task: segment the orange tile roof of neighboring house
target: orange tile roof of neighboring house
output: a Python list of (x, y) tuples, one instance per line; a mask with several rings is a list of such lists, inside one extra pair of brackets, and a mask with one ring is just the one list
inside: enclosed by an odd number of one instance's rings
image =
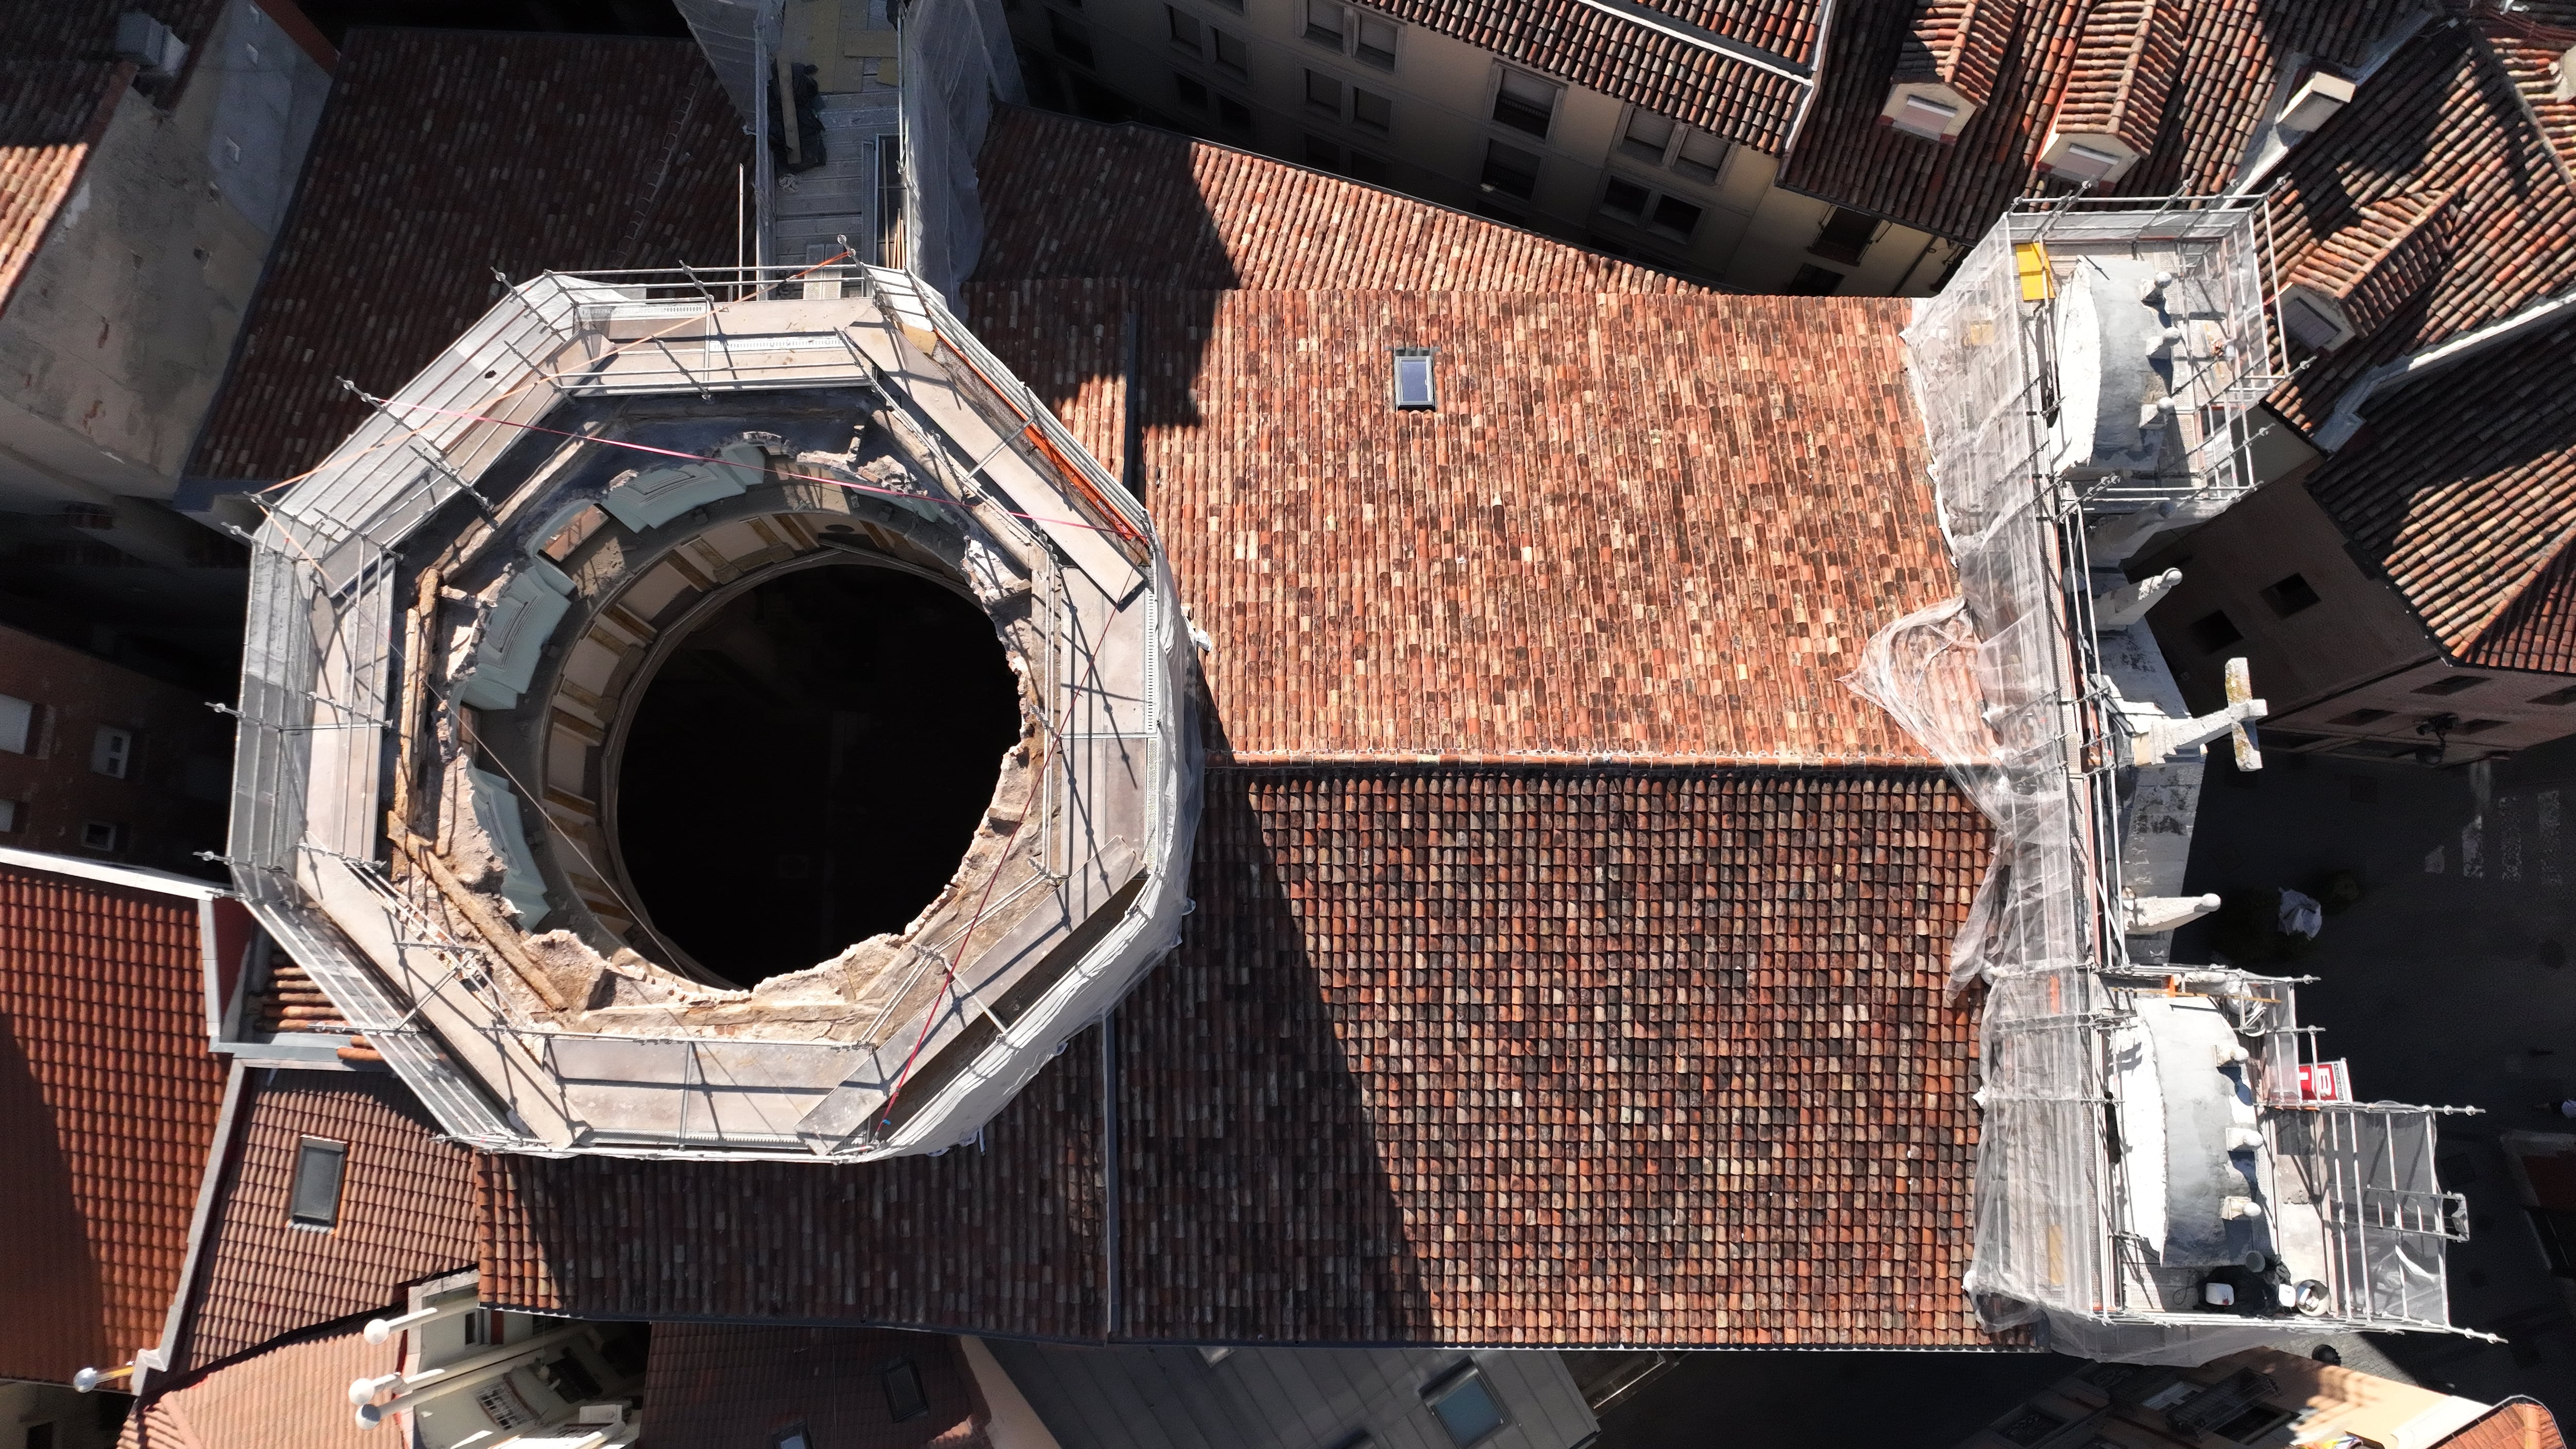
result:
[(2371, 230), (2386, 207), (2448, 201), (2448, 256), (2374, 332), (2313, 361), (2274, 393), (2273, 406), (2304, 428), (2319, 425), (2351, 384), (2374, 367), (2504, 317), (2534, 301), (2576, 285), (2576, 177), (2535, 118), (2529, 89), (2536, 79), (2507, 65), (2490, 26), (2464, 22), (2436, 26), (2403, 48), (2345, 109), (2288, 156), (2271, 197), (2271, 219), (2280, 270), (2295, 277)]
[(351, 1379), (379, 1377), (394, 1370), (399, 1341), (371, 1346), (355, 1328), (277, 1345), (143, 1400), (128, 1416), (117, 1449), (367, 1449), (386, 1440), (388, 1430), (361, 1431), (345, 1407), (345, 1391)]
[[(1205, 665), (1232, 758), (1598, 757), (1765, 761), (1922, 761), (1920, 749), (1841, 682), (1870, 630), (1955, 588), (1932, 508), (1920, 426), (1904, 376), (1901, 302), (1737, 297), (1672, 283), (1552, 242), (1305, 171), (1173, 137), (1017, 113), (987, 143), (996, 202), (986, 260), (963, 297), (972, 324), (1115, 470), (1127, 467), (1125, 316), (1138, 316), (1140, 470), (1193, 619), (1215, 643)], [(1157, 199), (1126, 214), (1116, 254), (1075, 251), (1038, 219), (1140, 191)], [(1391, 349), (1434, 348), (1439, 408), (1402, 413), (1391, 407)], [(1343, 237), (1352, 265), (1293, 265), (1267, 255), (1274, 237)], [(1167, 267), (1189, 279), (1189, 289), (1119, 280)], [(1054, 183), (1033, 173), (1036, 156), (1080, 158)]]
[(1115, 1171), (1100, 1161), (1103, 1066), (1087, 1032), (972, 1144), (941, 1157), (846, 1168), (486, 1157), (485, 1292), (498, 1302), (579, 1314), (849, 1321), (1055, 1338), (1306, 1343), (1983, 1345), (1956, 1289), (1970, 1248), (1975, 1008), (1944, 1001), (1946, 949), (1988, 857), (1983, 819), (1935, 770), (1311, 767), (1210, 772), (1186, 942), (1114, 1014)]
[[(0, 7), (0, 309), (37, 250), (135, 71), (114, 55), (119, 16), (135, 7), (123, 0), (50, 0)], [(150, 12), (193, 47), (202, 43), (221, 9), (220, 0), (162, 0)]]
[(2432, 1449), (2565, 1449), (2565, 1441), (2553, 1414), (2542, 1404), (2517, 1397), (2501, 1403), (2472, 1424), (2439, 1441)]
[(2183, 58), (2180, 44), (2186, 19), (2184, 0), (2094, 0), (2079, 29), (2066, 85), (2051, 122), (2054, 131), (2113, 135), (2141, 153), (2153, 147)]
[(1915, 8), (1904, 36), (1900, 39), (1893, 79), (1905, 81), (1937, 81), (1948, 85), (1971, 104), (1984, 106), (1996, 86), (2002, 54), (2016, 10), (2015, 0), (1926, 0)]
[[(1978, 112), (1951, 145), (1914, 137), (1880, 122), (1891, 82), (1921, 77), (1925, 42), (1918, 29), (1922, 0), (1852, 0), (1837, 14), (1814, 106), (1777, 178), (1781, 186), (1961, 241), (1974, 241), (2020, 194), (2067, 189), (2035, 169), (2054, 120), (2062, 130), (2077, 118), (2115, 122), (2131, 143), (2152, 138), (2146, 157), (2108, 191), (2133, 197), (2224, 190), (2272, 103), (2281, 64), (2295, 54), (2349, 68), (2414, 8), (2413, 0), (2197, 0), (2168, 20), (2175, 0), (2158, 0), (2150, 18), (2146, 0), (2089, 6), (2082, 0), (1979, 0), (1974, 23), (1995, 77)], [(2179, 27), (2145, 48), (2143, 65), (2127, 66), (2122, 43), (2156, 40), (2149, 21)]]
[(729, 263), (735, 253), (735, 169), (746, 153), (739, 120), (695, 44), (678, 40), (364, 29), (352, 30), (295, 199), (244, 327), (239, 352), (187, 468), (193, 477), (274, 481), (311, 467), (363, 420), (367, 407), (338, 386), (343, 376), (378, 394), (392, 393), (498, 299), (495, 268), (518, 280), (542, 271)]
[(2576, 560), (2576, 403), (2562, 383), (2576, 362), (2576, 323), (2567, 323), (2380, 395), (2367, 407), (2368, 425), (2309, 478), (2308, 491), (2455, 658), (2486, 667), (2576, 672)]
[(1514, 227), (1242, 151), (1140, 126), (1104, 126), (1025, 108), (997, 106), (977, 167), (987, 226), (978, 279), (1126, 279), (1182, 289), (1360, 289), (1706, 294), (1705, 290), (1661, 272), (1593, 253)]
[[(816, 1445), (856, 1449), (986, 1449), (982, 1426), (990, 1414), (954, 1337), (878, 1329), (770, 1327), (673, 1322), (654, 1325), (644, 1397), (652, 1449), (741, 1449), (768, 1444), (775, 1432), (802, 1423)], [(927, 1410), (900, 1424), (893, 1419), (881, 1373), (896, 1358), (913, 1365)]]
[(0, 1300), (23, 1309), (0, 1316), (0, 1377), (65, 1382), (81, 1367), (116, 1368), (160, 1341), (186, 1256), (191, 1221), (224, 1093), (225, 1067), (208, 1050), (198, 899), (70, 876), (19, 864), (0, 864), (0, 1140), (10, 1144), (0, 1188)]
[[(1583, 0), (1377, 0), (1376, 7), (1399, 20), (1424, 27), (1519, 64), (1682, 120), (1723, 136), (1776, 154), (1790, 134), (1807, 87), (1789, 76)], [(1826, 0), (1639, 0), (1638, 9), (1767, 53), (1780, 68), (1801, 72), (1812, 69)]]
[[(2279, 265), (2286, 278), (2349, 287), (2362, 336), (2313, 358), (2272, 394), (2272, 407), (2301, 427), (2315, 428), (2373, 369), (2502, 319), (2576, 284), (2576, 156), (2564, 150), (2576, 106), (2558, 100), (2535, 47), (2563, 49), (2576, 33), (2534, 29), (2529, 22), (2488, 17), (2437, 24), (2401, 50), (2341, 113), (2289, 156), (2270, 204)], [(2447, 370), (2373, 392), (2360, 412), (2366, 424), (2308, 479), (2309, 492), (2456, 660), (2481, 667), (2576, 672), (2576, 610), (2568, 581), (2576, 534), (2576, 412), (2552, 383), (2576, 357), (2576, 329), (2561, 325), (2507, 341)]]
[[(434, 1123), (390, 1074), (270, 1070), (257, 1079), (218, 1212), (208, 1229), (179, 1370), (216, 1363), (298, 1330), (400, 1303), (405, 1285), (474, 1264), (472, 1154), (436, 1138)], [(347, 1148), (338, 1226), (328, 1233), (289, 1225), (287, 1208), (302, 1137), (341, 1141)]]

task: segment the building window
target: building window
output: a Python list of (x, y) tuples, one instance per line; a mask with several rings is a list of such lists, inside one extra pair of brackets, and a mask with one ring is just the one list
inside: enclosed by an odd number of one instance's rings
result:
[(2460, 674), (2447, 677), (2416, 688), (2413, 692), (2420, 695), (2443, 697), (2458, 694), (2487, 682), (2487, 677), (2467, 674)]
[(95, 732), (90, 767), (92, 771), (112, 778), (123, 779), (127, 777), (132, 759), (134, 737), (131, 731), (111, 726), (101, 726)]
[(2360, 708), (2334, 718), (2328, 722), (2336, 725), (2355, 726), (2365, 726), (2390, 717), (2392, 711), (2373, 708)]
[(21, 828), (20, 819), (21, 803), (14, 800), (0, 799), (0, 833), (13, 833)]
[(1341, 114), (1343, 85), (1336, 79), (1308, 70), (1305, 74), (1305, 99), (1308, 106), (1330, 113), (1338, 119)]
[(1796, 271), (1786, 289), (1788, 295), (1817, 296), (1831, 295), (1838, 291), (1845, 279), (1844, 274), (1833, 269), (1812, 264), (1803, 264)]
[(1506, 1424), (1502, 1408), (1481, 1374), (1471, 1365), (1431, 1388), (1425, 1395), (1426, 1402), (1456, 1449), (1470, 1449), (1497, 1434)]
[(1348, 153), (1346, 171), (1352, 178), (1375, 185), (1386, 186), (1391, 184), (1391, 167), (1387, 159), (1354, 150)]
[(1050, 12), (1048, 17), (1052, 44), (1057, 54), (1065, 59), (1086, 67), (1094, 66), (1094, 55), (1085, 29), (1080, 23), (1060, 14)]
[(1248, 135), (1254, 131), (1253, 115), (1248, 105), (1237, 99), (1219, 94), (1217, 98), (1218, 119), (1221, 125), (1232, 130)]
[(1499, 67), (1492, 116), (1494, 121), (1543, 139), (1549, 134), (1560, 88), (1549, 82), (1516, 70)]
[(1830, 212), (1816, 239), (1807, 249), (1811, 254), (1847, 264), (1858, 264), (1878, 233), (1879, 221), (1867, 214), (1836, 207)]
[(1622, 153), (1650, 164), (1662, 166), (1679, 123), (1656, 113), (1638, 107), (1632, 110), (1619, 144)]
[(1203, 28), (1200, 22), (1175, 8), (1167, 6), (1167, 20), (1169, 40), (1177, 48), (1193, 56), (1203, 54)]
[(1217, 66), (1239, 78), (1248, 78), (1248, 51), (1242, 38), (1219, 31), (1212, 31), (1213, 60)]
[(1326, 46), (1338, 52), (1344, 48), (1347, 28), (1347, 16), (1342, 6), (1329, 0), (1306, 0), (1306, 22), (1303, 37), (1311, 42)]
[(929, 1407), (916, 1366), (908, 1358), (898, 1357), (885, 1362), (879, 1373), (890, 1417), (897, 1424), (928, 1414)]
[(770, 1449), (813, 1449), (813, 1441), (807, 1424), (801, 1421), (773, 1432), (770, 1441)]
[(1392, 22), (1359, 12), (1356, 16), (1357, 21), (1353, 54), (1357, 59), (1382, 69), (1393, 70), (1396, 62), (1397, 26)]
[(55, 1423), (49, 1422), (32, 1423), (25, 1426), (23, 1441), (24, 1449), (56, 1449)]
[(1391, 132), (1392, 116), (1392, 102), (1390, 98), (1356, 87), (1351, 87), (1351, 119), (1355, 125), (1382, 135)]
[(2241, 641), (2244, 636), (2223, 611), (2214, 611), (2189, 624), (2189, 634), (2196, 646), (2204, 653), (2214, 653)]
[(1393, 350), (1393, 406), (1399, 410), (1436, 410), (1436, 394), (1433, 353), (1428, 348), (1402, 347)]
[(0, 695), (0, 753), (30, 754), (34, 742), (36, 710), (32, 702), (11, 696)]
[(1531, 199), (1536, 189), (1540, 160), (1537, 155), (1494, 141), (1489, 141), (1481, 178), (1483, 188), (1523, 199)]
[(1206, 111), (1210, 105), (1209, 92), (1203, 83), (1187, 75), (1176, 72), (1173, 77), (1176, 97), (1183, 104), (1197, 110)]
[(1688, 241), (1705, 213), (1699, 206), (1651, 191), (1645, 187), (1615, 176), (1606, 180), (1600, 210), (1607, 216), (1673, 240)]
[(1328, 139), (1306, 132), (1303, 136), (1303, 160), (1306, 165), (1317, 168), (1338, 171), (1341, 166), (1341, 154), (1338, 145)]
[(2321, 599), (2301, 574), (2293, 573), (2260, 590), (2260, 596), (2279, 618), (2287, 618), (2319, 603)]
[(1696, 128), (1686, 127), (1669, 164), (1672, 170), (1703, 184), (1715, 184), (1729, 151), (1729, 144), (1721, 138)]
[(327, 1231), (336, 1226), (346, 1162), (347, 1144), (333, 1140), (308, 1136), (301, 1138), (291, 1186), (289, 1221), (294, 1226)]
[(125, 834), (124, 827), (119, 823), (95, 820), (84, 820), (80, 827), (80, 844), (83, 849), (101, 853), (115, 852), (123, 847)]
[(1648, 230), (1677, 241), (1689, 241), (1704, 213), (1698, 206), (1668, 196), (1659, 198), (1648, 222)]
[(1728, 150), (1725, 140), (1646, 109), (1632, 108), (1617, 147), (1619, 153), (1632, 159), (1673, 170), (1695, 182), (1710, 184), (1716, 182)]

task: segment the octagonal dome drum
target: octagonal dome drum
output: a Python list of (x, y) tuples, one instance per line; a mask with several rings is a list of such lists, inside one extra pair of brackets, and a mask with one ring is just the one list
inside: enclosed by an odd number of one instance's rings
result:
[(238, 885), (270, 933), (459, 1139), (499, 1150), (847, 1160), (940, 1150), (972, 1136), (1032, 1074), (1177, 942), (1199, 786), (1189, 637), (1152, 524), (1134, 501), (926, 289), (900, 272), (856, 268), (827, 282), (644, 273), (523, 283), (310, 474), (279, 491), (256, 538), (231, 857)]

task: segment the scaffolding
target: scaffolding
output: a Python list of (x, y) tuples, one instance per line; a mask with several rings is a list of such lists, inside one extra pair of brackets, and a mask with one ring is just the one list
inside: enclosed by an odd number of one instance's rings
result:
[[(2199, 1359), (2282, 1332), (2447, 1328), (2440, 1249), (2464, 1221), (2433, 1178), (2433, 1109), (2314, 1101), (2298, 1084), (2311, 1036), (2296, 1024), (2294, 983), (2204, 967), (2153, 974), (2130, 964), (2122, 915), (2122, 795), (2135, 784), (2134, 723), (2103, 673), (2087, 529), (2144, 508), (2186, 520), (2209, 517), (2257, 485), (2248, 452), (2261, 427), (2255, 407), (2280, 379), (2266, 314), (2271, 255), (2260, 198), (2179, 197), (2149, 204), (2078, 197), (2017, 205), (1966, 257), (1941, 295), (1919, 302), (1906, 339), (1943, 524), (1958, 570), (1960, 596), (1896, 621), (1873, 638), (1852, 681), (1937, 756), (1994, 825), (1995, 856), (1951, 953), (1953, 989), (1983, 982), (1981, 1124), (1969, 1297), (1990, 1330), (2043, 1321), (2051, 1345), (2095, 1357)], [(2321, 1248), (2309, 1252), (2304, 1204), (2262, 1231), (2267, 1260), (2301, 1265), (2287, 1318), (2205, 1311), (2206, 1267), (2166, 1263), (2162, 1227), (2188, 1168), (2139, 1150), (2193, 1094), (2220, 1091), (2224, 1070), (2135, 1071), (2140, 1033), (2184, 1007), (2220, 1010), (2239, 1037), (2259, 1043), (2242, 1070), (2263, 1104), (2262, 1183), (2294, 1183), (2313, 1206)]]
[[(809, 269), (687, 270), (537, 278), (518, 286), (310, 475), (281, 493), (254, 539), (229, 864), (246, 904), (457, 1139), (488, 1150), (847, 1159), (947, 1145), (920, 1139), (949, 1117), (980, 1122), (1047, 1059), (1022, 1038), (1076, 1027), (1176, 941), (1197, 799), (1195, 734), (1177, 677), (1190, 645), (1145, 511), (929, 289), (901, 271), (852, 267), (826, 296), (801, 298)], [(416, 768), (404, 724), (426, 691), (428, 642), (406, 624), (407, 584), (466, 519), (496, 519), (542, 476), (493, 466), (559, 403), (622, 395), (745, 395), (853, 387), (872, 395), (933, 489), (1034, 565), (1052, 627), (1035, 668), (1049, 703), (1037, 766), (1043, 822), (1028, 835), (1037, 868), (1009, 893), (1055, 892), (1070, 910), (1118, 911), (1047, 988), (1015, 985), (1006, 1027), (966, 975), (957, 926), (929, 935), (869, 1033), (918, 1043), (925, 1065), (954, 1043), (961, 1069), (891, 1097), (908, 1079), (853, 1042), (569, 1032), (502, 986), (514, 969), (479, 932), (458, 927), (418, 875), (397, 879), (386, 802), (397, 772)], [(1096, 756), (1133, 752), (1142, 895), (1102, 887), (1101, 843), (1071, 836), (1117, 809)], [(1114, 640), (1089, 633), (1110, 623), (1068, 603), (1069, 581), (1136, 613)], [(1114, 706), (1096, 670), (1102, 653), (1145, 656)], [(945, 971), (960, 979), (944, 1002), (896, 1013)]]

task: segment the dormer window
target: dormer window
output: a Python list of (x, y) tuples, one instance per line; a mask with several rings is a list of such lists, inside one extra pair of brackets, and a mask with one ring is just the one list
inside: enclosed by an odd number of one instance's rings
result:
[(1943, 144), (1954, 142), (1972, 117), (1977, 107), (1947, 85), (1923, 82), (1901, 82), (1893, 86), (1881, 112), (1881, 121), (1908, 135)]

